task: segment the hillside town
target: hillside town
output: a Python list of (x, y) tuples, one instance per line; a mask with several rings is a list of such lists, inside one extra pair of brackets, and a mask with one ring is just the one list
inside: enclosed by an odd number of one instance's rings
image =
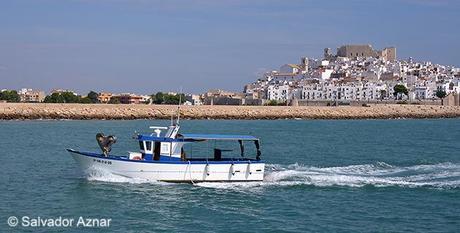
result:
[(245, 86), (244, 93), (255, 99), (261, 99), (273, 102), (295, 105), (320, 105), (366, 103), (387, 103), (404, 102), (427, 104), (439, 104), (441, 99), (446, 99), (446, 104), (457, 105), (460, 91), (459, 83), (460, 77), (460, 68), (435, 64), (428, 62), (417, 62), (410, 58), (406, 60), (396, 60), (396, 48), (392, 47), (377, 51), (373, 49), (371, 45), (345, 45), (337, 48), (337, 53), (333, 55), (330, 48), (324, 49), (324, 56), (321, 60), (304, 57), (300, 58), (300, 64), (283, 64), (279, 69), (265, 73), (263, 77), (252, 83)]
[(86, 95), (81, 95), (71, 90), (61, 89), (53, 89), (47, 96), (44, 91), (25, 88), (18, 90), (0, 90), (0, 102), (90, 103), (115, 104), (174, 104), (181, 103), (187, 105), (281, 105), (304, 106), (314, 105), (319, 106), (356, 105), (387, 103), (401, 103), (442, 105), (460, 105), (460, 68), (436, 64), (429, 62), (417, 62), (412, 59), (402, 60), (397, 59), (396, 48), (392, 47), (376, 50), (370, 45), (345, 45), (338, 48), (335, 55), (330, 48), (324, 49), (323, 58), (319, 59), (300, 57), (300, 64), (284, 64), (277, 70), (266, 72), (254, 82), (245, 85), (243, 93), (220, 90), (211, 90), (201, 94), (181, 94), (173, 92), (140, 95), (132, 93), (91, 92)]

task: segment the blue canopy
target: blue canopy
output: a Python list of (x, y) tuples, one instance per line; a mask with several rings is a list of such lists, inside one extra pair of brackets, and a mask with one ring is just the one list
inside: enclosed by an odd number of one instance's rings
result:
[(181, 134), (178, 136), (186, 140), (188, 139), (191, 140), (233, 140), (252, 141), (258, 141), (259, 139), (253, 136), (247, 135), (229, 135), (211, 134)]
[(154, 136), (146, 135), (139, 134), (137, 137), (138, 140), (141, 141), (147, 141), (164, 142), (179, 142), (190, 141), (192, 140), (184, 139), (177, 139), (165, 137), (158, 137)]

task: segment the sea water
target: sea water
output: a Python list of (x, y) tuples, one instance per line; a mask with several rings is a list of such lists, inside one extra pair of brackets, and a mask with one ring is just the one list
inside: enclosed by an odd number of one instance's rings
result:
[[(126, 155), (127, 151), (137, 151), (138, 144), (132, 137), (136, 132), (148, 132), (151, 125), (167, 125), (168, 121), (0, 121), (0, 232), (51, 232), (55, 231), (122, 232), (460, 232), (460, 119), (441, 119), (437, 120), (288, 120), (263, 121), (185, 120), (181, 122), (183, 132), (198, 133), (248, 134), (261, 138), (262, 159), (266, 161), (266, 176), (263, 182), (177, 184), (131, 179), (103, 172), (84, 175), (64, 148), (72, 148), (87, 151), (99, 151), (94, 135), (99, 132), (115, 135), (119, 138), (112, 150), (113, 155)], [(57, 219), (75, 221), (73, 226), (21, 226), (23, 217), (30, 219)], [(81, 218), (108, 222), (110, 226), (74, 226)], [(16, 226), (9, 226), (11, 215), (19, 219)]]

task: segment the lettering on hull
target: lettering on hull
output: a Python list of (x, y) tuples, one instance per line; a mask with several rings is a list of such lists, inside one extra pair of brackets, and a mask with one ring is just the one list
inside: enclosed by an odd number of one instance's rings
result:
[(98, 162), (99, 163), (111, 165), (112, 163), (113, 162), (109, 161), (98, 159), (93, 159), (94, 162)]

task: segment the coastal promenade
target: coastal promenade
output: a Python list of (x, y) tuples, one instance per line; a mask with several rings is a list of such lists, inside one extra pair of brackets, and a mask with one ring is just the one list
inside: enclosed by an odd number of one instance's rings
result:
[[(342, 106), (332, 107), (302, 106), (303, 107), (281, 106), (206, 106), (181, 106), (181, 117), (188, 119), (292, 119), (296, 118), (309, 119), (379, 119), (402, 118), (445, 118), (460, 117), (460, 106), (452, 106), (414, 105), (371, 105), (367, 107)], [(66, 104), (0, 103), (0, 119), (6, 120), (25, 119), (170, 119), (171, 115), (175, 115), (177, 110), (177, 106), (169, 105), (133, 105), (89, 104)]]

